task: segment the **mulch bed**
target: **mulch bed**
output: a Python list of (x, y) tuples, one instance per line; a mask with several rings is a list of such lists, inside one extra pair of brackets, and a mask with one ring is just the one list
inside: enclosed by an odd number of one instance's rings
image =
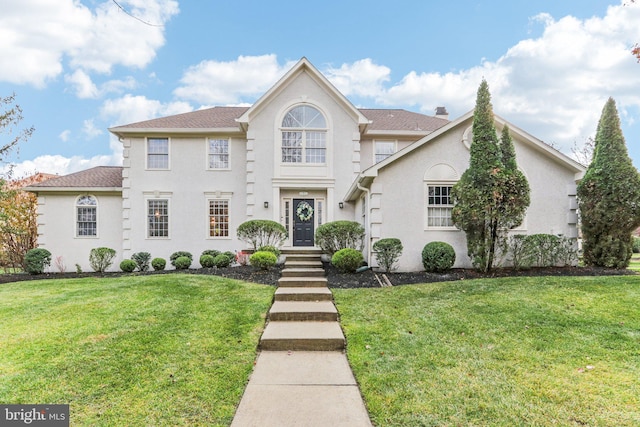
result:
[[(384, 273), (391, 285), (395, 286), (407, 284), (424, 283), (484, 278), (528, 276), (594, 276), (617, 275), (635, 275), (635, 271), (627, 270), (620, 270), (592, 267), (554, 267), (552, 268), (536, 268), (517, 270), (507, 268), (497, 269), (489, 273), (484, 274), (472, 269), (453, 269), (448, 272), (439, 274), (422, 272), (404, 273)], [(213, 275), (268, 285), (276, 285), (283, 267), (279, 265), (267, 271), (257, 269), (250, 266), (241, 266), (218, 269), (191, 269), (186, 271), (191, 274)], [(329, 263), (323, 263), (330, 288), (364, 288), (381, 287), (387, 284), (382, 273), (369, 270), (359, 273), (348, 274), (340, 273)], [(101, 274), (95, 273), (47, 273), (40, 275), (30, 275), (25, 273), (11, 274), (0, 274), (0, 284), (28, 280), (80, 278), (95, 277), (113, 277), (164, 274), (176, 274), (184, 271), (167, 270), (163, 271), (138, 272), (134, 273), (111, 272)]]

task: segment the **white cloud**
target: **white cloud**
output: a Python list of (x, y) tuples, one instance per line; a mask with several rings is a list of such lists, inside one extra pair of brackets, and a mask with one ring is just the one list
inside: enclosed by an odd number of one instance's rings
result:
[[(91, 86), (82, 75), (75, 75), (75, 70), (81, 69), (87, 72), (109, 73), (114, 65), (141, 68), (154, 59), (157, 49), (164, 45), (164, 27), (146, 25), (122, 12), (113, 1), (105, 1), (92, 10), (76, 0), (21, 0), (4, 4), (0, 18), (0, 49), (5, 57), (12, 60), (0, 62), (0, 80), (18, 84), (30, 84), (41, 88), (61, 74), (70, 64), (72, 83), (83, 89), (80, 93), (86, 96), (91, 94)], [(179, 12), (177, 1), (171, 0), (120, 0), (122, 5), (133, 14), (149, 22), (162, 25)]]
[(99, 98), (109, 93), (119, 93), (125, 90), (135, 88), (137, 85), (136, 81), (132, 77), (128, 77), (118, 80), (116, 79), (107, 81), (98, 87), (92, 80), (89, 74), (82, 70), (78, 69), (72, 74), (67, 74), (65, 77), (65, 82), (69, 84), (78, 98), (85, 99), (94, 99)]
[(352, 64), (344, 64), (339, 68), (328, 68), (324, 72), (328, 79), (346, 96), (359, 96), (377, 98), (384, 92), (383, 84), (389, 81), (391, 70), (387, 67), (374, 64), (371, 59), (367, 58), (355, 62)]
[(59, 138), (63, 141), (66, 142), (68, 141), (71, 134), (71, 131), (69, 130), (65, 130), (59, 134)]
[(193, 107), (189, 104), (185, 102), (173, 102), (165, 104), (159, 101), (149, 99), (143, 96), (138, 96), (127, 95), (117, 99), (107, 100), (103, 105), (101, 109), (101, 116), (114, 125), (121, 125), (133, 123), (158, 117), (172, 115), (192, 111)]
[[(59, 155), (44, 155), (31, 160), (21, 162), (14, 165), (13, 170), (13, 176), (27, 176), (38, 172), (65, 175), (93, 167), (98, 166), (121, 165), (121, 158), (114, 155), (100, 155), (87, 159), (80, 156), (74, 156), (69, 158)], [(5, 168), (0, 172), (6, 173), (9, 168)]]
[(174, 90), (174, 94), (179, 98), (203, 104), (229, 105), (241, 103), (246, 98), (254, 99), (261, 95), (273, 85), (294, 63), (290, 63), (280, 66), (275, 54), (259, 56), (239, 56), (237, 60), (227, 62), (208, 60), (200, 63), (187, 69), (181, 80), (181, 86)]
[(95, 127), (94, 122), (93, 120), (84, 120), (83, 123), (82, 133), (88, 138), (86, 139), (92, 139), (104, 133), (101, 129)]

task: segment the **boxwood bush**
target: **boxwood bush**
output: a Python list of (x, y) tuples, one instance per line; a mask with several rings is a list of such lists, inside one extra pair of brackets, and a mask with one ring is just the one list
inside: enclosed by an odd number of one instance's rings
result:
[(162, 258), (157, 257), (152, 260), (151, 263), (152, 266), (155, 271), (161, 271), (165, 269), (166, 265), (166, 260)]
[(215, 258), (215, 256), (219, 255), (220, 253), (220, 251), (213, 249), (207, 249), (202, 252), (201, 256), (205, 255), (209, 255)]
[(215, 266), (218, 268), (224, 268), (228, 267), (231, 263), (231, 259), (228, 255), (224, 254), (220, 254), (215, 257), (213, 261)]
[(422, 262), (424, 267), (427, 272), (444, 272), (452, 268), (455, 262), (456, 254), (452, 246), (445, 242), (433, 241), (424, 246), (422, 253)]
[(373, 245), (373, 249), (378, 265), (383, 268), (385, 272), (393, 271), (395, 263), (399, 260), (403, 250), (403, 246), (400, 240), (396, 238), (387, 238), (376, 241)]
[(47, 249), (41, 248), (35, 248), (28, 251), (25, 255), (24, 261), (25, 271), (30, 274), (43, 274), (45, 267), (51, 265), (51, 258), (52, 254)]
[(215, 265), (214, 260), (214, 256), (207, 254), (202, 254), (199, 260), (200, 265), (204, 268), (213, 268)]
[(193, 257), (191, 253), (186, 251), (177, 251), (170, 255), (170, 264), (177, 268), (176, 264), (176, 260), (181, 257), (185, 257), (189, 258), (191, 264), (192, 260), (193, 262)]
[[(138, 265), (135, 260), (128, 259), (122, 260), (119, 266), (122, 271), (128, 273), (130, 273), (134, 271)], [(145, 270), (140, 270), (143, 271)]]
[(184, 270), (188, 269), (191, 265), (192, 261), (192, 259), (187, 256), (179, 256), (174, 260), (173, 264), (177, 270)]
[(362, 265), (364, 260), (362, 252), (352, 248), (344, 248), (334, 253), (331, 259), (331, 263), (341, 272), (346, 273), (352, 273), (356, 271)]
[(363, 226), (354, 221), (346, 221), (343, 220), (326, 223), (318, 227), (315, 234), (315, 243), (325, 252), (332, 255), (342, 249), (350, 248), (362, 251), (364, 244), (365, 231)]
[(279, 257), (281, 254), (281, 253), (280, 249), (279, 249), (274, 246), (263, 246), (258, 249), (260, 251), (265, 251), (274, 253), (277, 256), (275, 257)]
[(268, 270), (272, 267), (277, 264), (277, 257), (272, 252), (264, 251), (257, 251), (250, 256), (250, 265), (254, 266), (263, 270)]

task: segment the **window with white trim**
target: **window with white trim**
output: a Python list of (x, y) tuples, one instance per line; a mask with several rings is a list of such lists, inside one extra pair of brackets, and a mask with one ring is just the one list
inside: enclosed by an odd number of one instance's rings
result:
[(208, 204), (209, 230), (209, 237), (229, 237), (229, 200), (215, 200), (209, 200)]
[(326, 163), (326, 137), (327, 131), (326, 120), (320, 111), (313, 107), (308, 105), (301, 105), (295, 107), (288, 111), (283, 120), (281, 128), (282, 134), (282, 163), (297, 163), (320, 164)]
[(97, 200), (94, 196), (84, 195), (77, 198), (76, 203), (76, 237), (97, 237)]
[(149, 199), (147, 202), (147, 238), (169, 238), (169, 203), (168, 199)]
[(437, 184), (429, 184), (427, 191), (427, 226), (431, 228), (443, 227), (450, 228), (454, 226), (451, 216), (453, 205), (451, 195), (452, 184), (445, 184), (441, 185)]
[(169, 138), (147, 138), (147, 169), (160, 169), (162, 170), (169, 169)]
[(208, 165), (209, 169), (229, 169), (229, 139), (208, 139)]
[(396, 152), (396, 141), (375, 141), (374, 146), (375, 144), (375, 164), (385, 159), (390, 156)]

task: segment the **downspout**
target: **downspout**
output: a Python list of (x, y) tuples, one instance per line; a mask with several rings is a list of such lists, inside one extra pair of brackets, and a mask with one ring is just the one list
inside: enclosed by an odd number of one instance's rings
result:
[(370, 202), (370, 190), (360, 185), (360, 182), (356, 182), (357, 188), (362, 191), (366, 193), (366, 217), (365, 230), (369, 236), (366, 240), (367, 260), (367, 264), (370, 268), (372, 259), (371, 246), (371, 230), (370, 226), (371, 222), (370, 215), (371, 217)]

